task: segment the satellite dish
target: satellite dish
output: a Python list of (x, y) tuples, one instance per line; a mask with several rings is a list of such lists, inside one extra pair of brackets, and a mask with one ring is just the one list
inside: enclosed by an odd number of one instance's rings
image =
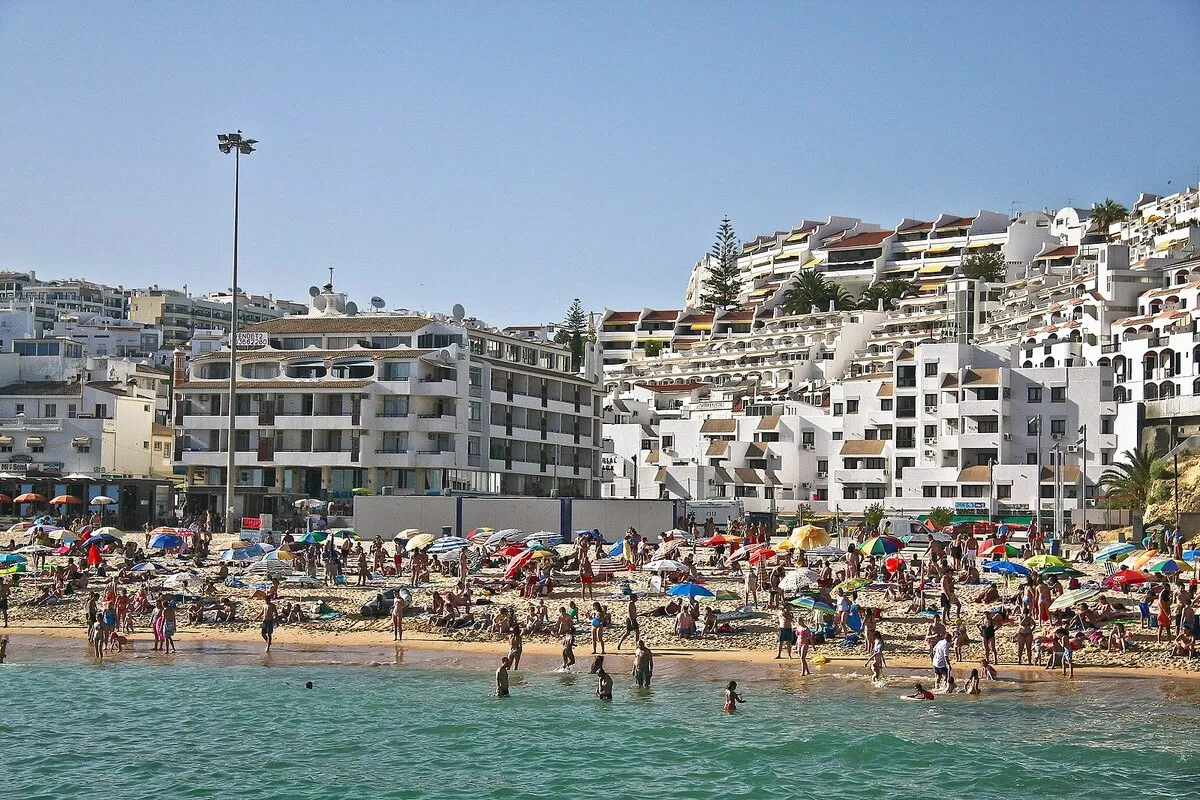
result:
[(381, 309), (385, 307), (385, 302), (383, 298), (379, 296), (373, 296), (370, 301), (371, 306), (376, 309)]
[(327, 305), (327, 297), (318, 294), (312, 298), (312, 306), (318, 311), (324, 311)]
[(309, 296), (316, 298), (320, 293), (320, 289), (314, 285), (309, 287), (308, 292)]
[(359, 309), (355, 302), (351, 301), (346, 304), (345, 309), (345, 314), (352, 316), (357, 314)]
[(452, 316), (455, 321), (461, 322), (465, 315), (465, 310), (463, 305), (456, 303), (452, 308)]

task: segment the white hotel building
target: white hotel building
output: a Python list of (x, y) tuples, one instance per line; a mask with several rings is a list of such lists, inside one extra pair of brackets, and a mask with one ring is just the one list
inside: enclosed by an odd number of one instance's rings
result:
[[(569, 350), (549, 342), (512, 336), (469, 319), (381, 313), (347, 314), (346, 298), (329, 287), (311, 300), (309, 314), (272, 320), (249, 328), (249, 334), (261, 334), (262, 347), (240, 351), (236, 430), (237, 494), (243, 514), (277, 513), (301, 497), (348, 498), (356, 487), (386, 494), (466, 493), (590, 497), (599, 495), (600, 395), (594, 374), (571, 372)], [(228, 349), (195, 357), (189, 375), (177, 375), (177, 470), (184, 474), (193, 506), (222, 507), (228, 448)]]

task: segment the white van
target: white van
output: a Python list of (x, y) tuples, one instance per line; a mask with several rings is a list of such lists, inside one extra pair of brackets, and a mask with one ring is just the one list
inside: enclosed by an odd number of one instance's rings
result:
[(923, 523), (915, 518), (903, 517), (887, 517), (881, 521), (879, 529), (882, 535), (888, 535), (904, 540), (909, 548), (924, 550), (931, 541), (948, 542), (952, 539), (945, 533), (932, 531)]
[(685, 527), (686, 517), (693, 516), (696, 525), (703, 529), (706, 520), (712, 519), (715, 526), (723, 530), (727, 527), (730, 520), (739, 521), (744, 517), (744, 508), (741, 499), (732, 499), (728, 500), (710, 500), (688, 501), (684, 504), (684, 516), (678, 521), (679, 527)]

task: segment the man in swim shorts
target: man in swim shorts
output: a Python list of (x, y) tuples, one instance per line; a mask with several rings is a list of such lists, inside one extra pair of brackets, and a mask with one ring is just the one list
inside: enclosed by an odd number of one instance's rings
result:
[(509, 675), (508, 677), (509, 659), (503, 656), (499, 667), (496, 672), (496, 697), (501, 698), (509, 697)]
[(642, 639), (637, 641), (633, 670), (633, 674), (638, 687), (649, 687), (651, 682), (653, 671), (653, 655)]
[(276, 607), (273, 600), (269, 598), (266, 601), (260, 633), (266, 644), (265, 652), (269, 653), (272, 645), (273, 632), (276, 622)]

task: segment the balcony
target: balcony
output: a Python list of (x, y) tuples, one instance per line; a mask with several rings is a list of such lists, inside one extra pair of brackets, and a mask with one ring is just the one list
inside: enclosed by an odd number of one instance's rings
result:
[(453, 380), (437, 378), (421, 378), (410, 384), (410, 393), (417, 395), (455, 397), (459, 394), (457, 381)]
[(886, 469), (864, 469), (846, 470), (838, 470), (836, 478), (837, 483), (854, 485), (859, 484), (869, 484), (876, 485), (888, 483), (890, 472)]
[[(278, 429), (291, 430), (329, 429), (334, 430), (347, 429), (351, 427), (351, 416), (349, 412), (335, 415), (323, 414), (302, 415), (298, 414), (277, 414), (274, 427)], [(249, 428), (258, 427), (256, 420), (253, 424), (247, 423), (244, 427)], [(239, 427), (244, 426), (240, 422)]]
[(32, 418), (19, 416), (11, 418), (0, 418), (0, 430), (50, 431), (62, 431), (62, 420), (57, 418)]

